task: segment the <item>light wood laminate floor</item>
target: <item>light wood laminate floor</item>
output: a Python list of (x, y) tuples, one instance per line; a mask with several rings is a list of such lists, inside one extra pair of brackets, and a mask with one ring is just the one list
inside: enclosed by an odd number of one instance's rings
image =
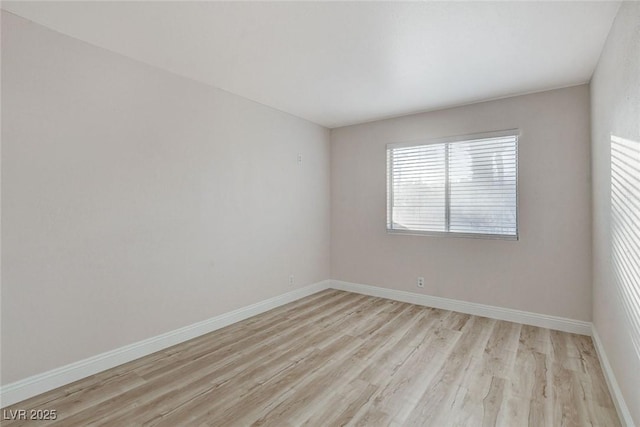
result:
[[(392, 426), (615, 426), (619, 424), (591, 339), (587, 337), (334, 290), (327, 290), (228, 327), (14, 405), (8, 409), (56, 409), (59, 418), (54, 422), (31, 422), (36, 425), (84, 426), (88, 425), (219, 426), (271, 425), (276, 426), (331, 426), (335, 425)], [(28, 425), (23, 421), (3, 421), (2, 426)]]

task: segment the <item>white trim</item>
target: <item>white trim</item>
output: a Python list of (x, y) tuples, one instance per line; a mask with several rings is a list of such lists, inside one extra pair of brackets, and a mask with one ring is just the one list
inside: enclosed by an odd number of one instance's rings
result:
[(56, 388), (164, 349), (262, 313), (329, 288), (331, 283), (328, 279), (239, 309), (178, 329), (113, 350), (39, 374), (27, 378), (7, 385), (0, 388), (0, 407), (5, 407)]
[(0, 407), (5, 407), (53, 389), (142, 357), (243, 320), (329, 288), (390, 299), (410, 303), (514, 322), (585, 335), (591, 335), (603, 369), (604, 374), (621, 421), (628, 427), (635, 427), (632, 418), (623, 398), (599, 337), (591, 323), (564, 318), (481, 304), (378, 287), (335, 280), (326, 280), (203, 321), (113, 350), (0, 387)]
[(572, 319), (511, 309), (439, 297), (354, 283), (332, 280), (330, 287), (336, 289), (390, 299), (415, 304), (486, 317), (514, 322), (583, 335), (591, 335), (591, 323)]
[(622, 392), (619, 387), (613, 371), (606, 355), (605, 349), (595, 328), (595, 325), (592, 325), (592, 338), (608, 387), (619, 417), (622, 424), (628, 427), (634, 427), (635, 425), (630, 412), (625, 402)]

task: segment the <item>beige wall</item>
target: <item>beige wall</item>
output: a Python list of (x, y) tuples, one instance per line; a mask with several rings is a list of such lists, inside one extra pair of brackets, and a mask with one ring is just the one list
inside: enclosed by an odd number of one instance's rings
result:
[[(229, 311), (329, 278), (329, 130), (236, 96), (142, 64), (51, 31), (10, 14), (2, 12), (2, 384), (8, 383)], [(295, 274), (295, 286), (288, 285), (289, 273)], [(303, 155), (302, 165), (297, 165), (297, 153)]]
[[(631, 168), (640, 165), (640, 2), (623, 2), (613, 25), (591, 83), (592, 111), (593, 226), (594, 277), (593, 296), (593, 322), (602, 342), (627, 405), (636, 423), (640, 426), (640, 348), (634, 346), (640, 343), (640, 323), (633, 324), (640, 321), (640, 273), (638, 264), (640, 255), (640, 188), (622, 187), (616, 185), (618, 194), (634, 209), (627, 211), (629, 218), (634, 218), (636, 238), (633, 237), (634, 226), (630, 224), (621, 230), (612, 216), (612, 171), (611, 148), (621, 137), (635, 153), (635, 161), (630, 157), (628, 164), (630, 168), (627, 172), (635, 176), (637, 183), (640, 170)], [(628, 252), (625, 257), (612, 253), (612, 246), (620, 244), (615, 241), (623, 240)]]
[[(589, 160), (589, 87), (580, 86), (341, 128), (332, 130), (331, 165), (332, 195), (331, 256), (332, 278), (347, 281), (559, 316), (586, 321), (591, 320), (591, 254)], [(520, 241), (397, 235), (387, 234), (385, 229), (386, 193), (385, 145), (389, 143), (520, 128), (519, 157), (519, 207)], [(416, 288), (417, 276), (425, 276), (426, 282), (423, 290)]]

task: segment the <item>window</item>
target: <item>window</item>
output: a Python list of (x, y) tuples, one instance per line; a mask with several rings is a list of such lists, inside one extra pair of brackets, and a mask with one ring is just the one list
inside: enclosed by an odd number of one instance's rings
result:
[(387, 145), (387, 231), (396, 233), (460, 235), (464, 236), (514, 239), (518, 239), (517, 214), (517, 154), (518, 132), (514, 130), (477, 135), (442, 139), (428, 142), (393, 144)]

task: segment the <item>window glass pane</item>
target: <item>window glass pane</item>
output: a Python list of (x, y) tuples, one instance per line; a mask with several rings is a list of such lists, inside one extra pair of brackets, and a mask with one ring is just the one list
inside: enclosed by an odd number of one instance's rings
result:
[(515, 137), (481, 141), (449, 143), (450, 232), (516, 235), (516, 146)]
[(397, 230), (445, 231), (445, 171), (444, 167), (445, 147), (441, 144), (436, 144), (394, 149), (391, 154), (390, 162), (393, 173), (391, 182), (393, 194), (392, 214), (390, 228)]

